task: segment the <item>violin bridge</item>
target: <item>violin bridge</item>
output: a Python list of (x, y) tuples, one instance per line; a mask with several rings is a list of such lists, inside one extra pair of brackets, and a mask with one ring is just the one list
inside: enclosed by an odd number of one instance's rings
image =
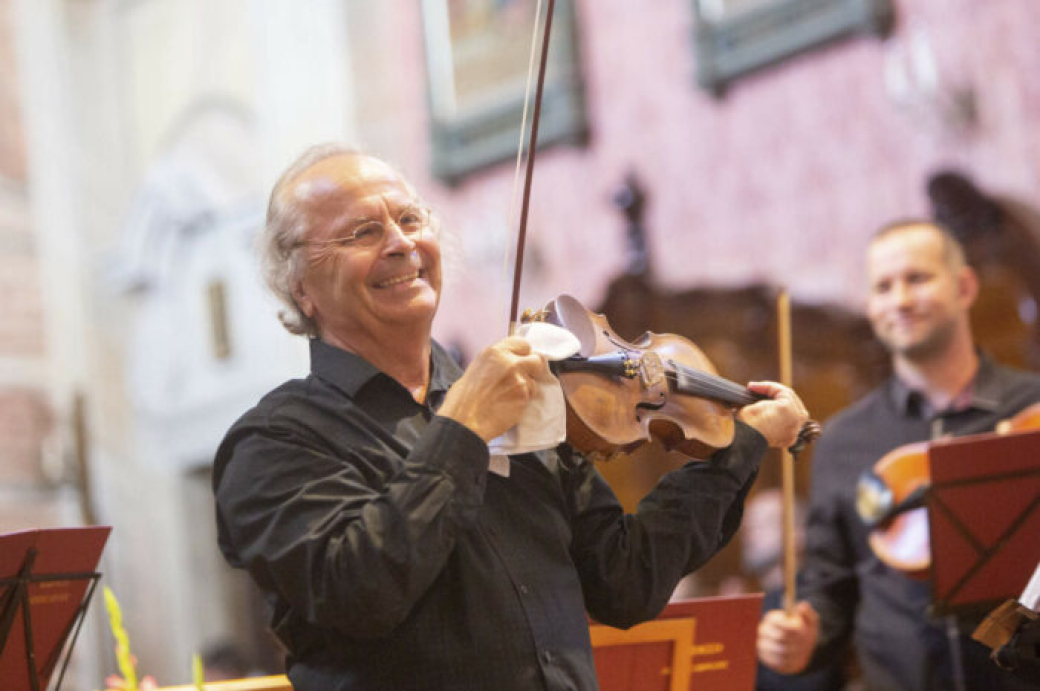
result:
[(656, 352), (650, 351), (646, 351), (642, 355), (639, 361), (640, 373), (641, 380), (644, 387), (649, 389), (664, 383), (665, 379), (665, 370), (661, 358)]

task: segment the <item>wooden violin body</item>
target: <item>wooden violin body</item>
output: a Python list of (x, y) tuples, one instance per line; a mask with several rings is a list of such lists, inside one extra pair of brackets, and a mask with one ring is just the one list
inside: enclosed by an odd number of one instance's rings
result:
[(654, 437), (666, 448), (693, 458), (702, 458), (732, 442), (735, 431), (734, 414), (738, 408), (763, 398), (744, 387), (719, 377), (708, 359), (696, 345), (681, 336), (645, 333), (633, 343), (618, 337), (603, 316), (589, 311), (573, 297), (561, 295), (533, 317), (565, 328), (576, 336), (582, 346), (577, 357), (553, 363), (553, 369), (561, 383), (567, 403), (568, 443), (584, 453), (611, 455), (620, 451), (629, 452)]
[[(868, 541), (873, 552), (882, 562), (917, 579), (926, 579), (931, 563), (931, 556), (927, 506), (927, 498), (931, 480), (928, 454), (929, 442), (919, 442), (898, 447), (881, 458), (872, 469), (861, 476), (857, 489), (857, 512), (871, 530)], [(995, 431), (1001, 434), (1040, 428), (1040, 402), (1024, 409), (1011, 418), (1000, 422)]]
[(930, 485), (930, 476), (927, 441), (898, 447), (881, 458), (870, 471), (861, 476), (857, 490), (857, 510), (863, 520), (872, 528), (868, 537), (868, 542), (872, 550), (881, 561), (917, 579), (924, 579), (931, 564), (927, 512), (923, 501)]

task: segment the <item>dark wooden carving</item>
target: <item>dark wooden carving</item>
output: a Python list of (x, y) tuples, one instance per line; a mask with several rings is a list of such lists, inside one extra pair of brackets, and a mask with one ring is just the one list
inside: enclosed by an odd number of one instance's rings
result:
[(623, 183), (614, 194), (613, 199), (614, 204), (622, 213), (626, 220), (626, 273), (630, 275), (647, 276), (651, 265), (646, 235), (643, 226), (643, 214), (647, 200), (645, 192), (634, 173), (630, 172)]
[(976, 269), (980, 279), (980, 294), (972, 313), (973, 330), (979, 343), (999, 361), (1028, 369), (1040, 369), (1040, 320), (1037, 315), (1040, 304), (1040, 214), (1033, 208), (1015, 200), (987, 195), (962, 173), (948, 170), (937, 172), (928, 179), (927, 190), (935, 219), (947, 227), (964, 244), (969, 263)]

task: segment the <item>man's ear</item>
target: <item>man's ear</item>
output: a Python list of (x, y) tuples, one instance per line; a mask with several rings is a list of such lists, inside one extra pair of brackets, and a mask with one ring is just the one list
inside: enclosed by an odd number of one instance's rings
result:
[(314, 305), (306, 291), (301, 280), (293, 282), (291, 290), (292, 297), (298, 308), (309, 318), (313, 318)]
[(958, 292), (966, 309), (974, 304), (979, 292), (979, 281), (976, 272), (969, 266), (965, 266), (961, 268), (958, 277)]

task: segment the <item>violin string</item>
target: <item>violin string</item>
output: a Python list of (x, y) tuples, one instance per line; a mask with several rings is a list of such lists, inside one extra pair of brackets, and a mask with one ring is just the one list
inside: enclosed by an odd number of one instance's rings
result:
[(670, 361), (671, 366), (684, 377), (688, 378), (694, 382), (716, 390), (723, 390), (735, 393), (746, 393), (746, 389), (735, 383), (718, 376), (705, 371), (688, 367), (674, 361)]
[(667, 375), (669, 380), (679, 385), (684, 385), (688, 387), (687, 392), (696, 395), (700, 395), (725, 402), (741, 403), (750, 402), (741, 394), (733, 391), (727, 387), (719, 386), (716, 382), (691, 380), (684, 378), (682, 379), (674, 374)]
[[(706, 385), (691, 387), (686, 391), (692, 395), (696, 395), (723, 403), (727, 403), (737, 405), (749, 405), (757, 400), (749, 397), (744, 394), (721, 388)], [(678, 384), (689, 383), (687, 382), (678, 382), (673, 374), (670, 379)]]
[[(516, 227), (519, 204), (519, 190), (524, 158), (525, 146), (527, 139), (527, 122), (535, 68), (539, 33), (539, 27), (543, 0), (537, 0), (532, 30), (532, 35), (523, 102), (521, 126), (507, 220), (507, 240), (504, 252), (498, 296), (496, 314), (500, 314), (505, 311), (505, 288), (509, 282), (508, 277), (513, 264), (512, 249), (516, 244), (513, 240), (514, 232), (520, 232)], [(509, 323), (509, 333), (514, 327), (514, 323)]]
[(746, 388), (716, 375), (686, 367), (672, 360), (671, 365), (683, 375), (684, 381), (680, 381), (678, 375), (669, 373), (671, 380), (678, 384), (686, 383), (690, 384), (709, 397), (718, 398), (726, 402), (743, 403), (751, 403), (757, 400), (754, 396), (749, 393)]
[(743, 399), (752, 400), (757, 400), (748, 390), (746, 387), (709, 372), (688, 367), (672, 360), (671, 365), (685, 376), (700, 384), (716, 390), (726, 391)]

